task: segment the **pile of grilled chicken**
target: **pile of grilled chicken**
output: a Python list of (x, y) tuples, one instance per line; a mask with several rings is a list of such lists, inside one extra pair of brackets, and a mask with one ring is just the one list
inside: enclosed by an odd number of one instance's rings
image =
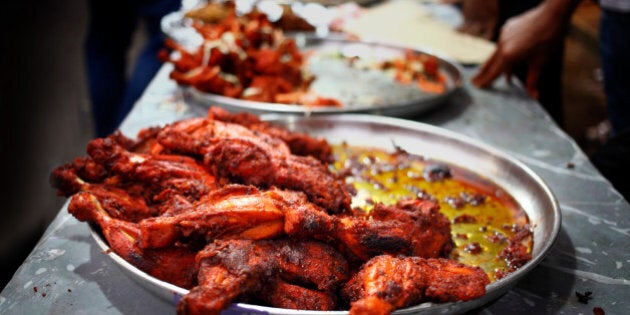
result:
[(331, 148), (326, 141), (276, 127), (250, 114), (232, 114), (218, 108), (211, 108), (207, 117), (191, 118), (160, 127), (144, 129), (134, 141), (118, 133), (88, 142), (87, 155), (54, 169), (50, 180), (60, 195), (72, 197), (67, 210), (78, 219), (98, 226), (114, 252), (152, 276), (190, 290), (178, 303), (178, 314), (217, 314), (235, 301), (284, 308), (314, 310), (350, 310), (350, 314), (387, 314), (394, 310), (428, 301), (437, 302), (468, 300), (482, 296), (490, 279), (480, 268), (467, 266), (448, 258), (453, 246), (449, 222), (434, 201), (418, 199), (401, 201), (394, 205), (377, 204), (369, 213), (351, 207), (352, 190), (341, 175), (331, 172), (329, 164), (332, 160)]

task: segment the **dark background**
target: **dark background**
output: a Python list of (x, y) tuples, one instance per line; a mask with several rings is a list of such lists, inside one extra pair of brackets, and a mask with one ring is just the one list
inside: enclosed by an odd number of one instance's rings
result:
[(84, 74), (82, 49), (87, 19), (86, 2), (81, 0), (59, 1), (45, 0), (41, 1), (14, 1), (4, 2), (0, 11), (2, 47), (0, 54), (0, 125), (1, 131), (0, 153), (2, 157), (1, 174), (3, 185), (0, 203), (0, 289), (4, 287), (15, 271), (32, 249), (65, 201), (65, 198), (58, 197), (48, 183), (48, 175), (53, 168), (83, 153), (83, 148), (92, 135), (92, 126)]

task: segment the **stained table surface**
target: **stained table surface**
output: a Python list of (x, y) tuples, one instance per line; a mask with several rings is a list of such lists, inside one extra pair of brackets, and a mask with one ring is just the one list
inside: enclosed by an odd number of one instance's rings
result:
[[(593, 314), (593, 307), (600, 307), (608, 314), (624, 314), (630, 307), (630, 205), (593, 166), (574, 141), (553, 123), (539, 104), (528, 97), (522, 87), (509, 85), (503, 81), (497, 82), (492, 90), (479, 90), (469, 84), (468, 79), (475, 69), (464, 69), (465, 86), (442, 105), (409, 119), (442, 127), (482, 141), (510, 154), (525, 163), (546, 182), (559, 202), (562, 214), (562, 227), (555, 243), (543, 261), (506, 294), (476, 311), (482, 314), (536, 314), (547, 313), (570, 314)], [(106, 254), (102, 253), (92, 238), (87, 225), (74, 219), (64, 206), (38, 243), (0, 295), (0, 314), (175, 314), (175, 304), (154, 295), (126, 276)], [(120, 128), (125, 135), (134, 136), (140, 129), (204, 114), (205, 109), (185, 104), (176, 85), (167, 77), (170, 68), (167, 64), (157, 75)], [(592, 292), (587, 303), (581, 302), (575, 293)]]

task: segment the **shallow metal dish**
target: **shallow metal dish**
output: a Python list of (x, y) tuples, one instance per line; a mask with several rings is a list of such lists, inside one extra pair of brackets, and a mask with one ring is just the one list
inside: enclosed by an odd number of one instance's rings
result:
[(331, 54), (339, 54), (348, 57), (356, 56), (364, 60), (382, 60), (402, 56), (408, 48), (374, 42), (351, 41), (340, 35), (321, 37), (311, 34), (301, 33), (292, 35), (302, 52), (312, 52), (313, 56), (308, 59), (307, 69), (315, 75), (316, 79), (311, 86), (311, 90), (326, 97), (332, 97), (341, 101), (343, 107), (318, 107), (249, 101), (199, 91), (195, 88), (182, 86), (184, 99), (190, 103), (206, 107), (219, 105), (231, 111), (246, 111), (258, 114), (272, 113), (312, 115), (320, 114), (367, 113), (402, 117), (411, 116), (434, 108), (444, 102), (462, 86), (462, 72), (458, 64), (428, 52), (414, 49), (418, 53), (434, 56), (438, 59), (438, 66), (447, 83), (444, 93), (435, 94), (422, 91), (414, 84), (401, 84), (382, 71), (373, 70), (369, 71), (347, 66), (341, 59), (322, 58)]
[[(437, 304), (426, 303), (395, 311), (393, 314), (462, 313), (492, 301), (507, 292), (520, 279), (540, 263), (554, 242), (560, 229), (561, 217), (559, 206), (551, 191), (541, 178), (521, 162), (499, 150), (457, 133), (433, 126), (396, 118), (368, 115), (344, 115), (305, 117), (281, 115), (268, 115), (262, 118), (297, 131), (306, 132), (312, 135), (325, 137), (330, 143), (337, 144), (344, 141), (351, 145), (375, 147), (393, 151), (396, 146), (414, 154), (460, 166), (476, 173), (498, 185), (510, 194), (528, 215), (533, 231), (534, 242), (531, 261), (515, 272), (502, 279), (488, 285), (486, 295), (472, 301)], [(98, 244), (120, 267), (127, 274), (145, 288), (166, 299), (175, 303), (188, 291), (156, 279), (139, 270), (112, 252), (99, 233), (92, 229), (92, 234)], [(235, 311), (262, 314), (296, 314), (324, 315), (347, 314), (347, 311), (301, 311), (260, 306), (238, 303), (231, 306), (228, 311)]]

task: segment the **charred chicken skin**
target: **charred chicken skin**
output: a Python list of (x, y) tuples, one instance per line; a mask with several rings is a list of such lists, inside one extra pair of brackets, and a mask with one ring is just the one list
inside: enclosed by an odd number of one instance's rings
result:
[[(90, 183), (80, 178), (78, 174), (82, 171), (80, 166), (84, 163), (75, 163), (76, 167), (71, 164), (64, 165), (54, 170), (51, 179), (53, 183), (58, 189), (58, 194), (73, 196), (71, 204), (76, 203), (83, 199), (94, 200), (91, 205), (98, 208), (106, 213), (110, 217), (131, 222), (136, 222), (142, 219), (150, 217), (156, 214), (156, 210), (148, 206), (144, 199), (138, 196), (133, 196), (125, 189), (118, 187), (101, 183)], [(71, 213), (81, 221), (85, 221), (96, 222), (90, 219), (97, 217), (85, 217), (80, 213)], [(86, 161), (90, 159), (78, 159), (74, 161)], [(90, 203), (85, 207), (89, 208)]]
[(445, 257), (449, 255), (454, 245), (451, 236), (450, 222), (446, 216), (439, 212), (439, 206), (435, 201), (419, 199), (400, 200), (395, 206), (389, 206), (379, 203), (370, 212), (370, 216), (375, 220), (386, 222), (403, 222), (407, 233), (413, 235), (411, 256), (417, 256), (427, 258)]
[(137, 224), (112, 217), (106, 210), (108, 203), (114, 202), (114, 195), (105, 196), (93, 194), (89, 192), (80, 192), (74, 196), (67, 210), (79, 220), (97, 224), (112, 250), (124, 259), (145, 272), (157, 278), (184, 288), (191, 288), (195, 282), (195, 260), (196, 251), (186, 246), (174, 246), (157, 249), (146, 249), (140, 248), (138, 242), (140, 235), (140, 231)]
[(308, 207), (294, 208), (285, 214), (285, 230), (288, 235), (304, 238), (314, 238), (336, 243), (351, 261), (361, 263), (374, 256), (386, 253), (394, 255), (405, 255), (418, 256), (427, 258), (446, 257), (452, 249), (453, 245), (450, 235), (450, 224), (447, 217), (438, 212), (439, 206), (433, 201), (416, 199), (403, 201), (393, 206), (379, 204), (368, 214), (361, 211), (353, 211), (352, 215), (332, 216), (320, 211), (310, 211)]
[(395, 257), (387, 255), (382, 255), (373, 258), (364, 264), (361, 268), (342, 289), (342, 295), (351, 301), (350, 314), (388, 314), (393, 310), (427, 301), (444, 302), (474, 299), (485, 294), (485, 286), (490, 282), (488, 277), (483, 270), (477, 267), (472, 267), (447, 259), (426, 259), (418, 257)]
[(374, 256), (384, 253), (419, 256), (427, 258), (434, 257), (444, 257), (449, 254), (452, 246), (448, 219), (437, 211), (437, 206), (433, 201), (421, 200), (412, 200), (404, 201), (395, 206), (377, 205), (379, 216), (366, 215), (360, 212), (353, 216), (347, 215), (342, 216), (330, 215), (323, 209), (309, 202), (303, 193), (274, 188), (263, 191), (251, 186), (230, 185), (216, 191), (192, 205), (191, 209), (175, 216), (148, 218), (139, 223), (142, 237), (141, 246), (148, 248), (158, 248), (171, 245), (177, 242), (186, 242), (186, 237), (203, 238), (206, 242), (217, 238), (226, 239), (247, 239), (251, 240), (266, 239), (281, 236), (288, 236), (299, 239), (316, 239), (332, 244), (346, 255), (352, 262), (360, 264)]
[(336, 296), (328, 292), (324, 292), (289, 283), (280, 279), (276, 281), (275, 286), (270, 286), (268, 291), (265, 292), (263, 298), (266, 303), (279, 308), (305, 310), (319, 310), (323, 311), (328, 310), (334, 310), (338, 308)]
[[(200, 284), (181, 300), (178, 306), (178, 314), (217, 314), (236, 298), (243, 300), (263, 296), (271, 305), (301, 309), (331, 310), (335, 307), (333, 294), (339, 285), (348, 279), (348, 266), (343, 256), (328, 245), (312, 241), (298, 242), (283, 239), (270, 241), (226, 240), (217, 240), (199, 252), (196, 258), (199, 264), (198, 282)], [(270, 296), (265, 290), (272, 288)]]
[(290, 132), (286, 129), (277, 127), (268, 122), (263, 121), (257, 116), (250, 113), (244, 112), (233, 114), (219, 107), (210, 107), (208, 111), (208, 118), (225, 122), (238, 124), (244, 126), (253, 131), (265, 133), (286, 143), (293, 154), (301, 156), (312, 156), (324, 163), (329, 163), (333, 161), (332, 150), (330, 146), (325, 139), (318, 138), (314, 138), (305, 134), (300, 133)]
[(189, 201), (196, 200), (217, 187), (216, 179), (206, 171), (203, 166), (190, 157), (175, 155), (151, 155), (131, 152), (126, 150), (116, 142), (109, 138), (94, 139), (88, 143), (87, 151), (91, 158), (104, 167), (111, 175), (116, 176), (127, 182), (140, 182), (147, 186), (147, 192), (151, 194), (155, 200), (164, 200), (176, 194), (189, 197)]
[(349, 209), (351, 198), (345, 187), (345, 183), (330, 172), (327, 165), (310, 156), (298, 156), (291, 154), (289, 147), (282, 141), (261, 132), (252, 131), (241, 125), (202, 118), (196, 118), (166, 126), (158, 136), (159, 142), (165, 147), (176, 152), (203, 157), (204, 162), (213, 174), (228, 181), (264, 187), (275, 186), (304, 192), (312, 202), (333, 213), (339, 213)]
[(142, 234), (141, 245), (146, 248), (158, 248), (168, 246), (188, 236), (202, 238), (206, 241), (211, 241), (217, 238), (258, 239), (270, 239), (283, 233), (284, 215), (281, 209), (283, 200), (275, 197), (274, 191), (261, 192), (254, 187), (248, 186), (233, 185), (221, 189), (191, 205), (190, 209), (174, 216), (163, 216), (146, 219), (139, 223)]

